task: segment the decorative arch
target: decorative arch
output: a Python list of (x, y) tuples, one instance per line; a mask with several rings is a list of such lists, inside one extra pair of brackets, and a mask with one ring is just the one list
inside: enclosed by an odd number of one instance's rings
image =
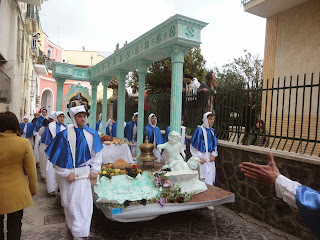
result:
[(54, 106), (55, 104), (54, 94), (51, 88), (46, 88), (42, 90), (40, 97), (40, 106), (41, 108), (45, 107), (48, 111), (48, 114), (51, 111), (55, 110)]
[[(77, 105), (85, 105), (85, 107), (88, 113), (91, 114), (91, 111), (90, 106), (92, 103), (93, 102), (91, 96), (90, 96), (88, 88), (83, 86), (79, 83), (76, 85), (72, 85), (69, 90), (68, 94), (65, 96), (64, 100), (65, 108), (64, 112), (66, 116), (70, 106), (68, 106), (72, 100)], [(83, 101), (89, 103), (87, 104), (83, 104), (79, 103), (79, 100), (82, 98)], [(88, 118), (87, 122), (91, 127), (92, 123), (91, 118)], [(65, 123), (71, 123), (71, 122), (70, 118), (66, 118), (65, 121)], [(76, 98), (77, 100), (74, 99)]]

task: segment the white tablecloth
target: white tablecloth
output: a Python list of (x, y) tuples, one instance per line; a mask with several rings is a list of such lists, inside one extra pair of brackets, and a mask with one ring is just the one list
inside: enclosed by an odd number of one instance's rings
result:
[(116, 161), (121, 158), (130, 163), (135, 163), (133, 160), (133, 158), (129, 147), (127, 144), (115, 145), (116, 144), (107, 145), (103, 144), (102, 157), (102, 162), (103, 164), (112, 163)]

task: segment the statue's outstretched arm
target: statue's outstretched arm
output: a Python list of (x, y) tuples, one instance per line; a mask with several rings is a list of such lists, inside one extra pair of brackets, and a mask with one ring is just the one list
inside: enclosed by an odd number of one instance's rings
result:
[(161, 149), (165, 149), (166, 147), (166, 143), (162, 144), (157, 145), (157, 149), (160, 151)]

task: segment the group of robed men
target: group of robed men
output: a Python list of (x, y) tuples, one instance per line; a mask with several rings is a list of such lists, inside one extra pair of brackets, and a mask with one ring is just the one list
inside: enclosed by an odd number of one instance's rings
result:
[[(216, 173), (215, 168), (215, 159), (218, 155), (217, 146), (217, 140), (215, 131), (212, 127), (214, 122), (215, 116), (215, 112), (208, 112), (203, 115), (203, 124), (197, 128), (191, 139), (190, 150), (192, 155), (200, 158), (200, 175), (202, 180), (207, 184), (214, 185)], [(168, 141), (168, 135), (170, 132), (170, 126), (168, 126), (163, 137), (160, 129), (157, 125), (157, 116), (152, 112), (148, 117), (148, 125), (144, 126), (143, 133), (144, 134), (143, 141), (144, 141), (147, 135), (150, 143), (154, 144), (154, 148), (153, 152), (158, 162), (164, 163), (166, 159), (165, 154), (161, 154), (156, 145), (162, 144)], [(126, 124), (124, 131), (124, 138), (128, 140), (131, 144), (131, 150), (132, 154), (136, 154), (137, 130), (137, 124), (138, 114), (137, 112), (132, 115), (132, 120)], [(181, 143), (183, 147), (185, 151), (186, 149), (187, 140), (185, 132), (185, 127), (181, 126)], [(106, 127), (107, 136), (113, 134), (108, 134), (114, 130), (115, 126), (113, 125), (111, 131), (109, 130), (112, 119), (109, 119)], [(97, 131), (101, 130), (101, 114), (99, 115), (100, 121), (97, 122), (96, 129)], [(183, 125), (183, 117), (180, 124)]]
[[(33, 129), (38, 130), (33, 134), (39, 139), (37, 145), (41, 141), (40, 148), (41, 152), (46, 154), (46, 157), (40, 153), (40, 163), (41, 175), (45, 176), (49, 193), (54, 192), (59, 185), (61, 197), (61, 203), (64, 209), (67, 225), (75, 239), (80, 239), (87, 238), (90, 233), (90, 227), (93, 209), (93, 200), (92, 196), (91, 183), (96, 183), (97, 175), (101, 168), (102, 160), (102, 156), (101, 151), (103, 147), (98, 133), (94, 130), (86, 126), (87, 113), (84, 106), (70, 107), (69, 114), (73, 124), (67, 126), (63, 124), (65, 116), (63, 112), (52, 113), (47, 117), (45, 113), (42, 116), (42, 122), (47, 122), (43, 119), (48, 119), (49, 124)], [(25, 137), (29, 139), (27, 122), (20, 126)]]

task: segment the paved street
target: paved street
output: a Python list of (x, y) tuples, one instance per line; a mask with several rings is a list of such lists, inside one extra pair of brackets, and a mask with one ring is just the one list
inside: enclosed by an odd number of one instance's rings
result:
[[(293, 239), (293, 237), (282, 237), (277, 234), (272, 233), (265, 228), (247, 221), (232, 211), (224, 207), (220, 206), (213, 211), (205, 209), (196, 210), (165, 215), (148, 222), (128, 223), (121, 223), (108, 220), (101, 211), (95, 208), (91, 228), (91, 233), (90, 240), (101, 239), (120, 240), (133, 239), (142, 240), (160, 239), (177, 240), (194, 240), (198, 239), (205, 240), (220, 239), (229, 239), (236, 240), (240, 239), (257, 240), (270, 240)], [(31, 207), (26, 209), (24, 213), (22, 239), (38, 240), (67, 240), (72, 239), (71, 233), (67, 228), (64, 220), (63, 209), (56, 202), (55, 197), (51, 196), (46, 193), (46, 187), (42, 180), (39, 180), (39, 195), (34, 198), (35, 204)]]

